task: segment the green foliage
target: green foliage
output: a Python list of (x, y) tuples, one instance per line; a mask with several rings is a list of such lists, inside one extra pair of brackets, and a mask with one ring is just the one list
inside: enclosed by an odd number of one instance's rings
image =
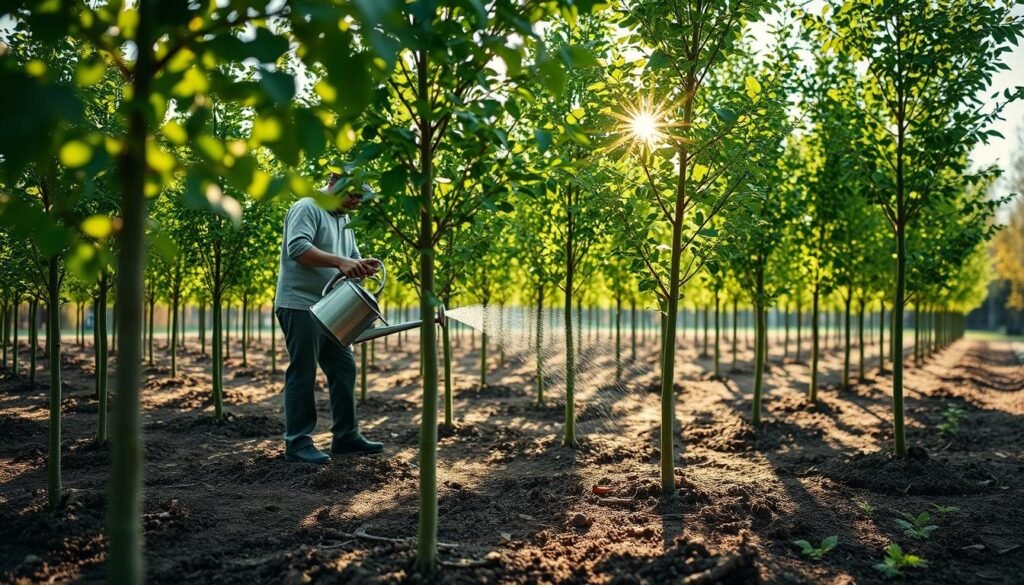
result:
[(967, 411), (963, 408), (957, 405), (948, 405), (946, 409), (942, 414), (944, 421), (938, 425), (939, 431), (947, 435), (956, 436), (960, 431), (960, 424), (967, 416)]
[(800, 547), (802, 555), (815, 560), (821, 560), (824, 555), (836, 547), (838, 543), (838, 537), (835, 535), (824, 538), (821, 542), (820, 545), (816, 547), (806, 540), (799, 540), (793, 541), (793, 544)]
[(926, 568), (929, 566), (927, 561), (916, 555), (905, 553), (897, 543), (892, 543), (884, 549), (886, 554), (882, 563), (874, 564), (874, 568), (880, 572), (886, 577), (890, 578), (903, 577), (905, 569), (920, 568)]
[(932, 533), (939, 528), (932, 523), (933, 517), (926, 511), (915, 516), (908, 513), (903, 513), (903, 518), (895, 518), (894, 522), (901, 527), (906, 535), (916, 539), (928, 539)]
[(859, 499), (854, 501), (858, 508), (866, 517), (871, 518), (878, 507), (863, 499)]

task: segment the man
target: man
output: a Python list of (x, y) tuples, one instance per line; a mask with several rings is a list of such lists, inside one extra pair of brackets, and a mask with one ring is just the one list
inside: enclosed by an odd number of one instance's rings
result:
[(311, 435), (316, 425), (316, 403), (314, 393), (317, 364), (327, 376), (332, 416), (332, 454), (364, 454), (381, 452), (384, 444), (367, 440), (359, 433), (355, 409), (355, 361), (351, 348), (343, 348), (320, 331), (308, 309), (320, 299), (323, 288), (338, 271), (351, 278), (360, 278), (374, 274), (382, 265), (377, 259), (361, 259), (352, 230), (347, 228), (349, 211), (355, 210), (370, 193), (368, 186), (350, 185), (350, 180), (332, 172), (325, 193), (338, 193), (340, 199), (337, 211), (326, 211), (311, 197), (303, 198), (292, 205), (285, 217), (275, 304), (276, 314), (283, 331), (290, 361), (285, 374), (285, 455), (287, 460), (319, 464), (330, 462), (330, 456), (315, 447)]

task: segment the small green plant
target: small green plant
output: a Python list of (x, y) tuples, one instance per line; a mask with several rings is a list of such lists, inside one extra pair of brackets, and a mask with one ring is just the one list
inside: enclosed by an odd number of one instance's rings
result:
[(904, 519), (895, 519), (895, 521), (904, 531), (906, 535), (916, 539), (925, 539), (929, 538), (931, 533), (935, 531), (938, 527), (932, 523), (933, 517), (927, 512), (922, 512), (916, 516), (907, 513), (903, 513)]
[(937, 514), (946, 514), (955, 512), (959, 510), (959, 508), (954, 506), (946, 506), (933, 503), (932, 506), (936, 511)]
[(814, 547), (808, 540), (797, 540), (792, 543), (801, 548), (801, 554), (808, 557), (819, 561), (824, 555), (836, 547), (838, 543), (838, 537), (835, 535), (823, 539), (818, 547)]
[(873, 505), (865, 499), (860, 499), (855, 502), (857, 506), (866, 517), (871, 518), (878, 507)]
[(943, 413), (944, 422), (938, 425), (938, 429), (943, 433), (952, 436), (956, 436), (960, 431), (960, 422), (967, 417), (967, 411), (961, 407), (956, 405), (949, 405)]
[(904, 553), (898, 544), (892, 543), (884, 549), (886, 554), (883, 562), (875, 565), (873, 567), (887, 577), (892, 578), (903, 576), (903, 570), (911, 568), (928, 568), (928, 562), (922, 558), (915, 555)]

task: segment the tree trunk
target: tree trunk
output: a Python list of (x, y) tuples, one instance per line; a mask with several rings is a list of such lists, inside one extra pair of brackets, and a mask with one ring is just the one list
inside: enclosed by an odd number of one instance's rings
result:
[(481, 347), (479, 367), (479, 388), (484, 388), (487, 384), (488, 335), (487, 331), (489, 326), (488, 309), (488, 305), (485, 301), (483, 304), (483, 325), (481, 331)]
[(576, 356), (572, 341), (573, 337), (573, 330), (571, 313), (572, 309), (572, 298), (574, 287), (575, 266), (573, 261), (574, 231), (574, 218), (571, 210), (572, 192), (570, 187), (567, 213), (565, 247), (565, 257), (569, 260), (566, 268), (564, 288), (564, 308), (565, 312), (564, 325), (566, 361), (565, 369), (566, 383), (566, 397), (564, 426), (564, 444), (571, 447), (575, 447), (577, 443), (575, 433), (575, 393), (576, 371)]
[(543, 359), (544, 355), (543, 348), (543, 312), (544, 290), (543, 285), (539, 283), (537, 290), (537, 301), (535, 341), (536, 349), (536, 379), (537, 401), (538, 406), (543, 406), (544, 402), (544, 366)]
[(171, 307), (170, 314), (170, 322), (171, 332), (168, 338), (170, 347), (171, 359), (171, 379), (176, 378), (177, 372), (177, 344), (176, 342), (178, 334), (178, 309), (180, 294), (180, 289), (172, 291)]
[(810, 373), (810, 382), (808, 392), (808, 399), (812, 402), (816, 402), (817, 398), (818, 374), (818, 367), (820, 346), (819, 311), (820, 283), (815, 283), (812, 301), (812, 355)]
[(878, 339), (879, 351), (879, 373), (882, 374), (886, 373), (885, 366), (885, 323), (885, 307), (884, 302), (880, 302), (879, 323), (879, 335)]
[(801, 361), (802, 347), (802, 302), (800, 297), (798, 295), (796, 303), (796, 354), (795, 358), (798, 363)]
[[(60, 368), (61, 364), (60, 317), (60, 300), (59, 257), (55, 255), (48, 260), (48, 277), (47, 282), (48, 304), (47, 319), (48, 323), (47, 338), (47, 352), (49, 364), (50, 383), (49, 396), (49, 447), (48, 470), (48, 504), (52, 511), (60, 506), (62, 493), (61, 480), (61, 412), (62, 393)], [(31, 352), (34, 356), (36, 347), (32, 347)]]
[(720, 372), (720, 313), (720, 292), (716, 287), (714, 295), (714, 376), (717, 378), (721, 377)]
[[(423, 373), (423, 404), (419, 453), (419, 466), (420, 494), (416, 568), (424, 575), (433, 575), (437, 564), (438, 504), (437, 499), (437, 441), (438, 361), (433, 314), (434, 285), (433, 212), (433, 129), (430, 121), (420, 119), (419, 143), (420, 183), (420, 237), (419, 241), (420, 277), (421, 360)], [(429, 104), (428, 57), (422, 49), (417, 55), (419, 96)]]
[(853, 289), (851, 285), (844, 300), (844, 359), (843, 380), (842, 384), (844, 389), (848, 389), (850, 386), (851, 351), (851, 333), (850, 329), (851, 321), (851, 305), (853, 293)]
[(709, 306), (705, 305), (702, 312), (703, 322), (703, 342), (702, 357), (710, 357), (709, 348)]
[(19, 311), (20, 299), (16, 298), (13, 307), (13, 342), (12, 371), (14, 376), (18, 377), (18, 366), (19, 342), (18, 337), (19, 315)]
[(154, 363), (153, 352), (154, 344), (155, 322), (154, 316), (155, 312), (155, 300), (149, 302), (149, 323), (148, 360), (151, 367)]
[(790, 340), (790, 331), (789, 308), (788, 301), (783, 311), (784, 335), (784, 350), (783, 361), (787, 360), (788, 356)]
[(37, 348), (38, 350), (38, 340), (37, 313), (38, 301), (34, 297), (29, 303), (29, 328), (28, 332), (29, 338), (29, 383), (34, 386), (36, 382), (38, 363)]
[(242, 299), (242, 304), (240, 324), (241, 328), (242, 358), (242, 363), (243, 367), (247, 367), (247, 348), (249, 340), (249, 322), (248, 299), (248, 294), (243, 292)]
[(616, 374), (615, 378), (617, 382), (621, 379), (623, 369), (621, 355), (621, 320), (622, 294), (620, 289), (616, 294), (615, 325), (615, 352)]
[[(758, 427), (761, 423), (761, 416), (763, 385), (763, 374), (765, 361), (767, 338), (766, 332), (767, 312), (760, 302), (755, 300), (754, 307), (756, 336), (755, 353), (755, 368), (754, 391), (752, 410), (752, 424)], [(759, 274), (759, 280), (763, 280), (763, 276)], [(763, 288), (763, 284), (759, 283), (759, 288)], [(758, 292), (758, 297), (763, 296)]]
[(859, 299), (858, 316), (858, 339), (859, 357), (858, 380), (862, 382), (865, 378), (865, 339), (864, 335), (865, 307), (865, 302), (863, 298)]
[(732, 354), (732, 371), (737, 371), (737, 359), (738, 337), (738, 298), (734, 297), (732, 305), (732, 342), (731, 346)]
[(211, 364), (215, 419), (219, 421), (224, 419), (223, 396), (223, 359), (227, 356), (222, 356), (225, 340), (222, 328), (222, 293), (218, 290), (214, 290), (211, 306), (213, 313), (212, 362)]
[(98, 409), (97, 442), (104, 445), (107, 440), (107, 405), (108, 401), (107, 382), (107, 318), (107, 292), (108, 284), (106, 271), (100, 273), (96, 312), (97, 316), (97, 337), (96, 366)]
[(444, 386), (445, 417), (444, 428), (449, 432), (453, 429), (454, 423), (454, 410), (452, 368), (452, 357), (450, 335), (450, 327), (446, 324), (442, 324), (441, 329), (443, 345), (443, 360), (445, 387)]
[[(897, 224), (897, 270), (896, 289), (892, 314), (893, 327), (891, 336), (893, 343), (892, 359), (893, 397), (894, 441), (895, 453), (898, 458), (906, 455), (906, 446), (904, 425), (903, 390), (903, 316), (905, 297), (906, 271), (906, 237), (903, 225)], [(902, 157), (898, 157), (898, 162), (902, 165)], [(902, 182), (902, 172), (900, 178)]]
[(630, 311), (631, 315), (630, 319), (631, 335), (631, 362), (636, 362), (637, 346), (637, 315), (636, 302), (635, 298), (630, 300)]

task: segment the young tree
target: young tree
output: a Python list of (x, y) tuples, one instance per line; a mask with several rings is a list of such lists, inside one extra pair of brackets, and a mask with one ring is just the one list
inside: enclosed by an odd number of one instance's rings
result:
[[(642, 77), (643, 85), (639, 90), (652, 96), (620, 114), (624, 124), (622, 143), (630, 141), (642, 169), (644, 187), (635, 194), (652, 203), (647, 212), (632, 221), (644, 219), (644, 226), (634, 226), (630, 239), (636, 254), (636, 269), (647, 268), (647, 275), (640, 285), (643, 290), (657, 290), (666, 317), (661, 360), (661, 481), (666, 495), (675, 490), (673, 439), (676, 323), (682, 286), (700, 270), (714, 245), (715, 237), (707, 231), (710, 221), (746, 184), (757, 181), (761, 173), (750, 161), (750, 153), (766, 145), (756, 130), (766, 119), (758, 102), (763, 98), (760, 81), (750, 76), (723, 101), (711, 102), (703, 98), (715, 70), (735, 51), (745, 23), (759, 20), (775, 3), (769, 0), (728, 3), (700, 2), (679, 11), (676, 3), (663, 0), (642, 0), (624, 6), (622, 26), (641, 39), (649, 55)], [(622, 75), (621, 67), (612, 67), (611, 76)]]
[(876, 149), (876, 181), (885, 185), (885, 192), (878, 199), (896, 237), (895, 293), (893, 299), (893, 395), (894, 449), (898, 457), (907, 455), (903, 409), (903, 325), (907, 283), (908, 237), (921, 213), (931, 200), (947, 197), (937, 182), (944, 168), (967, 174), (965, 154), (996, 132), (987, 128), (1009, 101), (1024, 96), (1024, 87), (1007, 93), (990, 108), (980, 107), (979, 94), (988, 90), (994, 74), (1004, 67), (1002, 57), (1024, 32), (1024, 21), (1011, 13), (1012, 6), (983, 2), (907, 1), (832, 0), (831, 13), (808, 18), (809, 23), (825, 42), (824, 49), (843, 52), (866, 67), (865, 83), (866, 91), (863, 140)]

